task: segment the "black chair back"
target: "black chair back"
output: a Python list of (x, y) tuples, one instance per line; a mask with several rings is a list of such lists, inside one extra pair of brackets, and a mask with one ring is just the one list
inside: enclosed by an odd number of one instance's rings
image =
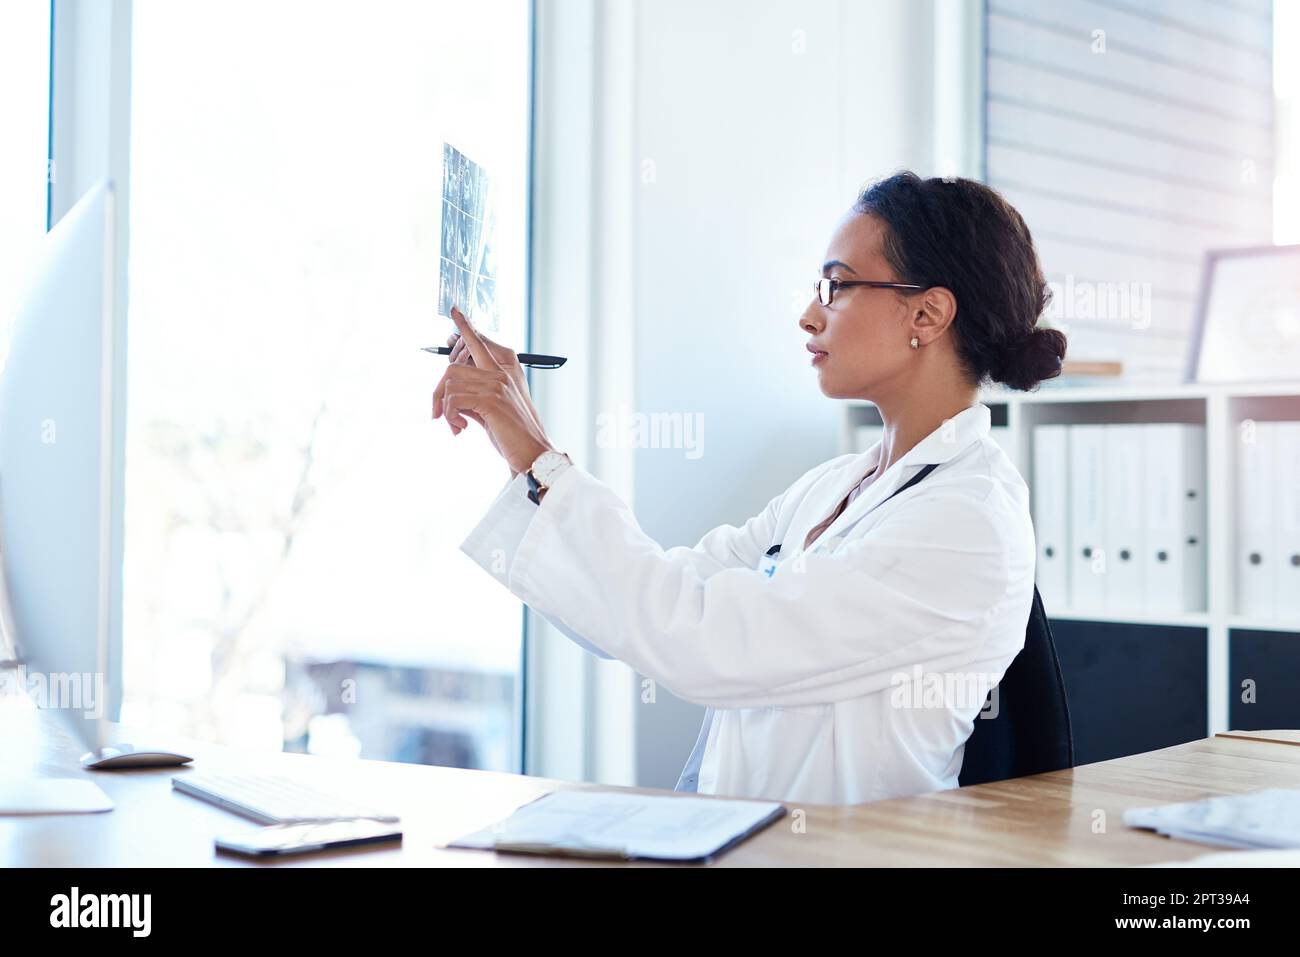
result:
[(1072, 733), (1067, 697), (1049, 623), (1038, 590), (1035, 586), (1024, 646), (1009, 666), (996, 690), (997, 712), (995, 717), (977, 717), (970, 737), (966, 743), (959, 783), (962, 787), (1072, 767), (1074, 762)]

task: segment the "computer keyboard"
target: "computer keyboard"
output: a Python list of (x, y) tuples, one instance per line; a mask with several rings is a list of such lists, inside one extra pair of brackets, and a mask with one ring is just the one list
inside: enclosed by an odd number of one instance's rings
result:
[(316, 791), (287, 779), (277, 777), (209, 774), (192, 772), (172, 778), (173, 788), (263, 824), (284, 824), (352, 819), (366, 819), (396, 823), (400, 817)]

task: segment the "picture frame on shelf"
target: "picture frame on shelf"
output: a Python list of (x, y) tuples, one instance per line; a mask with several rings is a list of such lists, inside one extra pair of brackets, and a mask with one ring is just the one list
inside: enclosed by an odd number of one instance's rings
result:
[(1300, 244), (1209, 250), (1203, 268), (1201, 288), (1191, 337), (1186, 381), (1190, 383), (1221, 384), (1252, 382), (1300, 382)]

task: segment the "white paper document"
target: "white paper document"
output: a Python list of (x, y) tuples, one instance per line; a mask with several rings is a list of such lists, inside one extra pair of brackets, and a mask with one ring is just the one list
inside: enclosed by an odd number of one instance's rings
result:
[(1191, 802), (1146, 808), (1128, 809), (1124, 814), (1124, 823), (1132, 827), (1152, 829), (1168, 837), (1227, 847), (1262, 849), (1300, 848), (1300, 790), (1282, 789), (1265, 789), (1245, 794), (1218, 797)]
[(707, 860), (784, 815), (785, 809), (780, 803), (690, 796), (669, 797), (605, 791), (565, 790), (553, 792), (522, 807), (504, 821), (452, 842), (449, 846), (553, 854), (675, 861)]

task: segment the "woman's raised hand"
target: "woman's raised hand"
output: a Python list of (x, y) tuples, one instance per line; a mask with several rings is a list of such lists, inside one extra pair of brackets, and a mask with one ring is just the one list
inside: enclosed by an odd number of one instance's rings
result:
[(515, 352), (479, 335), (459, 309), (453, 306), (452, 316), (459, 333), (448, 340), (452, 348), (448, 368), (433, 393), (433, 417), (445, 416), (455, 435), (468, 426), (465, 418), (473, 419), (485, 428), (494, 446), (515, 474), (529, 467), (538, 455), (552, 448), (528, 392), (526, 379)]

